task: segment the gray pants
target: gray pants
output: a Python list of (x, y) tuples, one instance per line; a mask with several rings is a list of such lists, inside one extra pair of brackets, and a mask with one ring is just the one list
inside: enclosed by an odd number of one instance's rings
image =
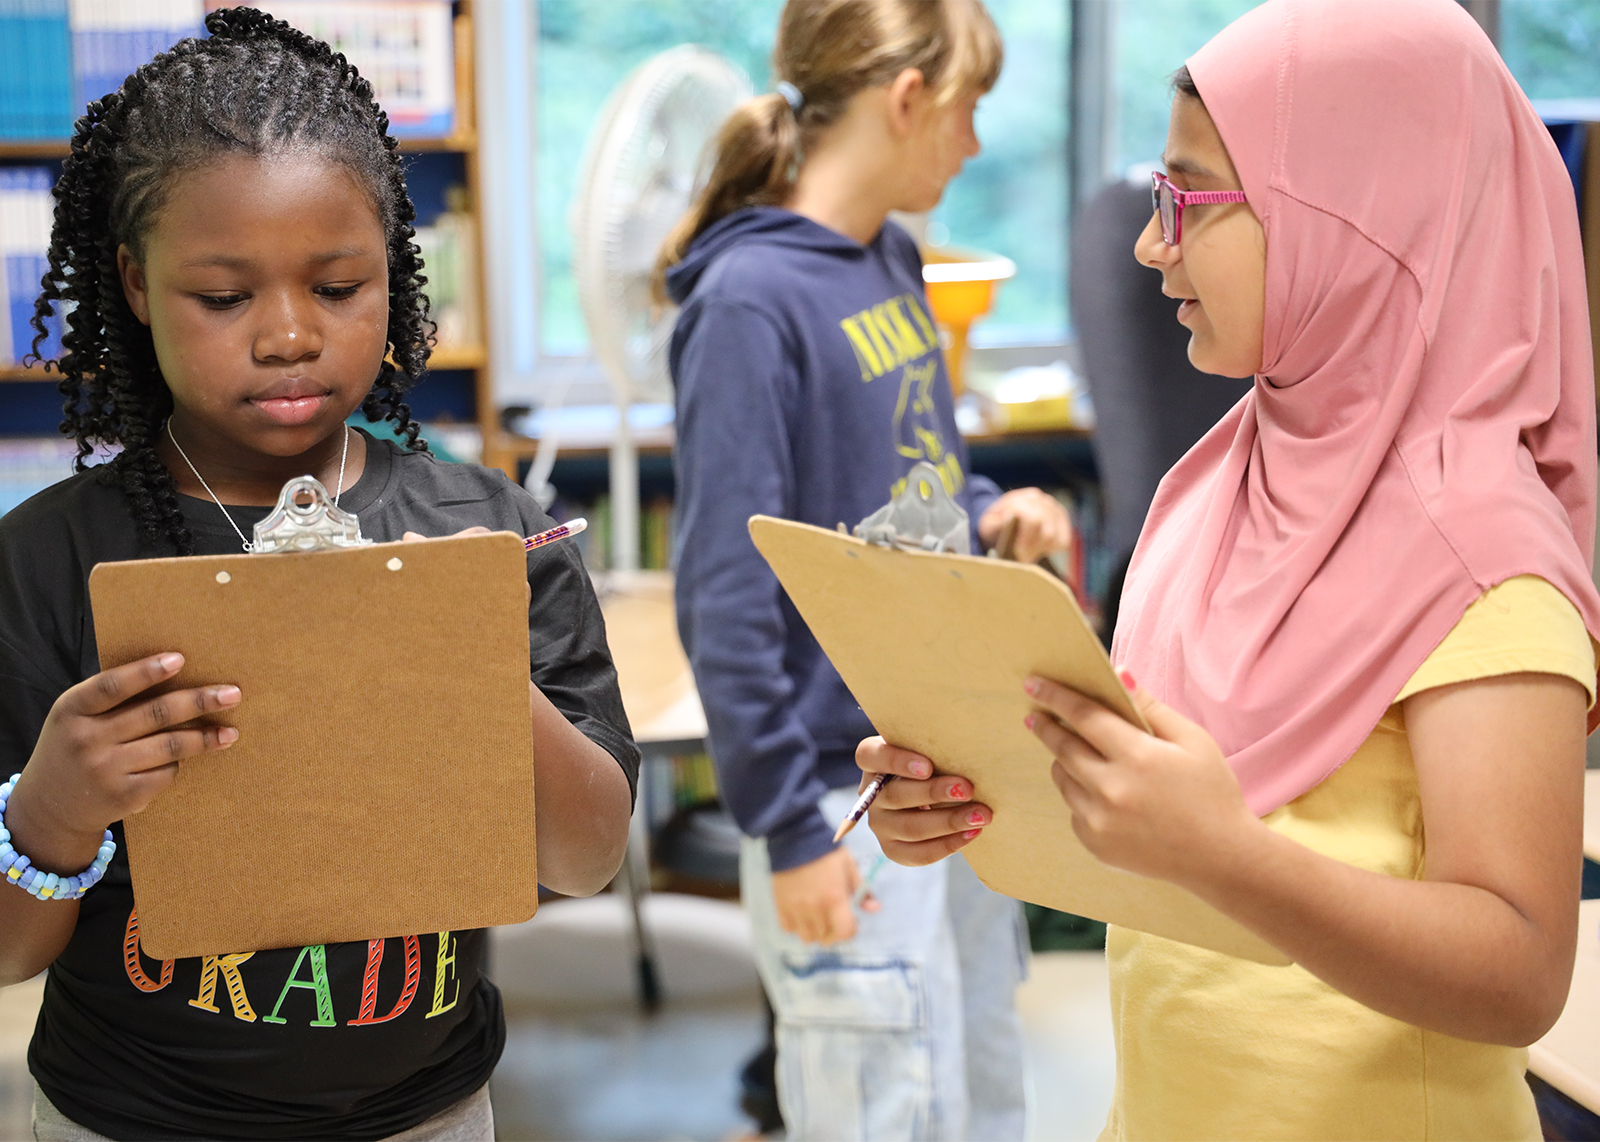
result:
[[(488, 1085), (471, 1095), (413, 1128), (389, 1137), (388, 1142), (494, 1142), (494, 1127)], [(33, 1115), (33, 1134), (37, 1142), (110, 1142), (106, 1137), (76, 1123), (54, 1106), (35, 1084)]]

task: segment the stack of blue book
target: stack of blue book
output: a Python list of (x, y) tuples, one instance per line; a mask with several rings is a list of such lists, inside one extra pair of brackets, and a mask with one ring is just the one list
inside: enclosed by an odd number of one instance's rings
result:
[(66, 140), (88, 103), (118, 89), (128, 74), (184, 37), (203, 34), (203, 0), (0, 0), (0, 141)]
[[(89, 104), (118, 89), (128, 75), (183, 38), (202, 35), (205, 9), (222, 6), (222, 0), (0, 0), (0, 141), (66, 140)], [(396, 135), (448, 135), (453, 129), (455, 112), (454, 37), (450, 0), (262, 0), (275, 15), (342, 50), (372, 83)]]
[(80, 115), (90, 102), (117, 90), (128, 75), (183, 38), (203, 35), (203, 0), (70, 0), (76, 105)]
[[(34, 333), (30, 323), (47, 266), (53, 204), (50, 193), (53, 171), (44, 167), (4, 167), (0, 169), (0, 253), (5, 265), (0, 287), (0, 364), (20, 365), (31, 350)], [(47, 323), (51, 333), (39, 348), (41, 358), (57, 359), (61, 352), (61, 332), (58, 318)]]
[(80, 104), (75, 102), (68, 0), (0, 0), (0, 139), (25, 140), (68, 138)]

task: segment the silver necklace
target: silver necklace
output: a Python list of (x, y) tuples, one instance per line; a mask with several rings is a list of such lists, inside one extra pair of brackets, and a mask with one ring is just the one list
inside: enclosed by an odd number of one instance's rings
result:
[[(169, 438), (182, 457), (192, 473), (225, 517), (239, 538), (246, 553), (251, 553), (254, 549), (252, 543), (245, 538), (244, 534), (220, 500), (202, 477), (171, 431), (169, 418), (165, 426)], [(349, 427), (345, 426), (338, 479), (334, 499), (334, 506), (338, 507), (344, 481), (348, 451)]]

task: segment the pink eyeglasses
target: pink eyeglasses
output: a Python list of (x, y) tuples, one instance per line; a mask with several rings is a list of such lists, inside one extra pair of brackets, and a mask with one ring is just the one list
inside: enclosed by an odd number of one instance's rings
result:
[(1208, 192), (1186, 191), (1174, 187), (1164, 173), (1152, 171), (1152, 194), (1153, 208), (1160, 218), (1163, 239), (1169, 246), (1177, 246), (1181, 240), (1183, 208), (1188, 205), (1244, 202), (1248, 200), (1242, 191), (1220, 191)]

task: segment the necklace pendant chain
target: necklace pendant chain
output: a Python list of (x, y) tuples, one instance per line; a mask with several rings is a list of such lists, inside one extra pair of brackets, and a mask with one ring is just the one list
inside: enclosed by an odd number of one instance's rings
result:
[[(170, 416), (165, 426), (169, 438), (192, 473), (222, 513), (240, 540), (246, 554), (254, 553), (255, 548), (252, 542), (245, 537), (243, 532), (178, 442), (170, 428)], [(333, 503), (338, 508), (345, 477), (350, 431), (349, 426), (344, 426), (340, 465)]]

